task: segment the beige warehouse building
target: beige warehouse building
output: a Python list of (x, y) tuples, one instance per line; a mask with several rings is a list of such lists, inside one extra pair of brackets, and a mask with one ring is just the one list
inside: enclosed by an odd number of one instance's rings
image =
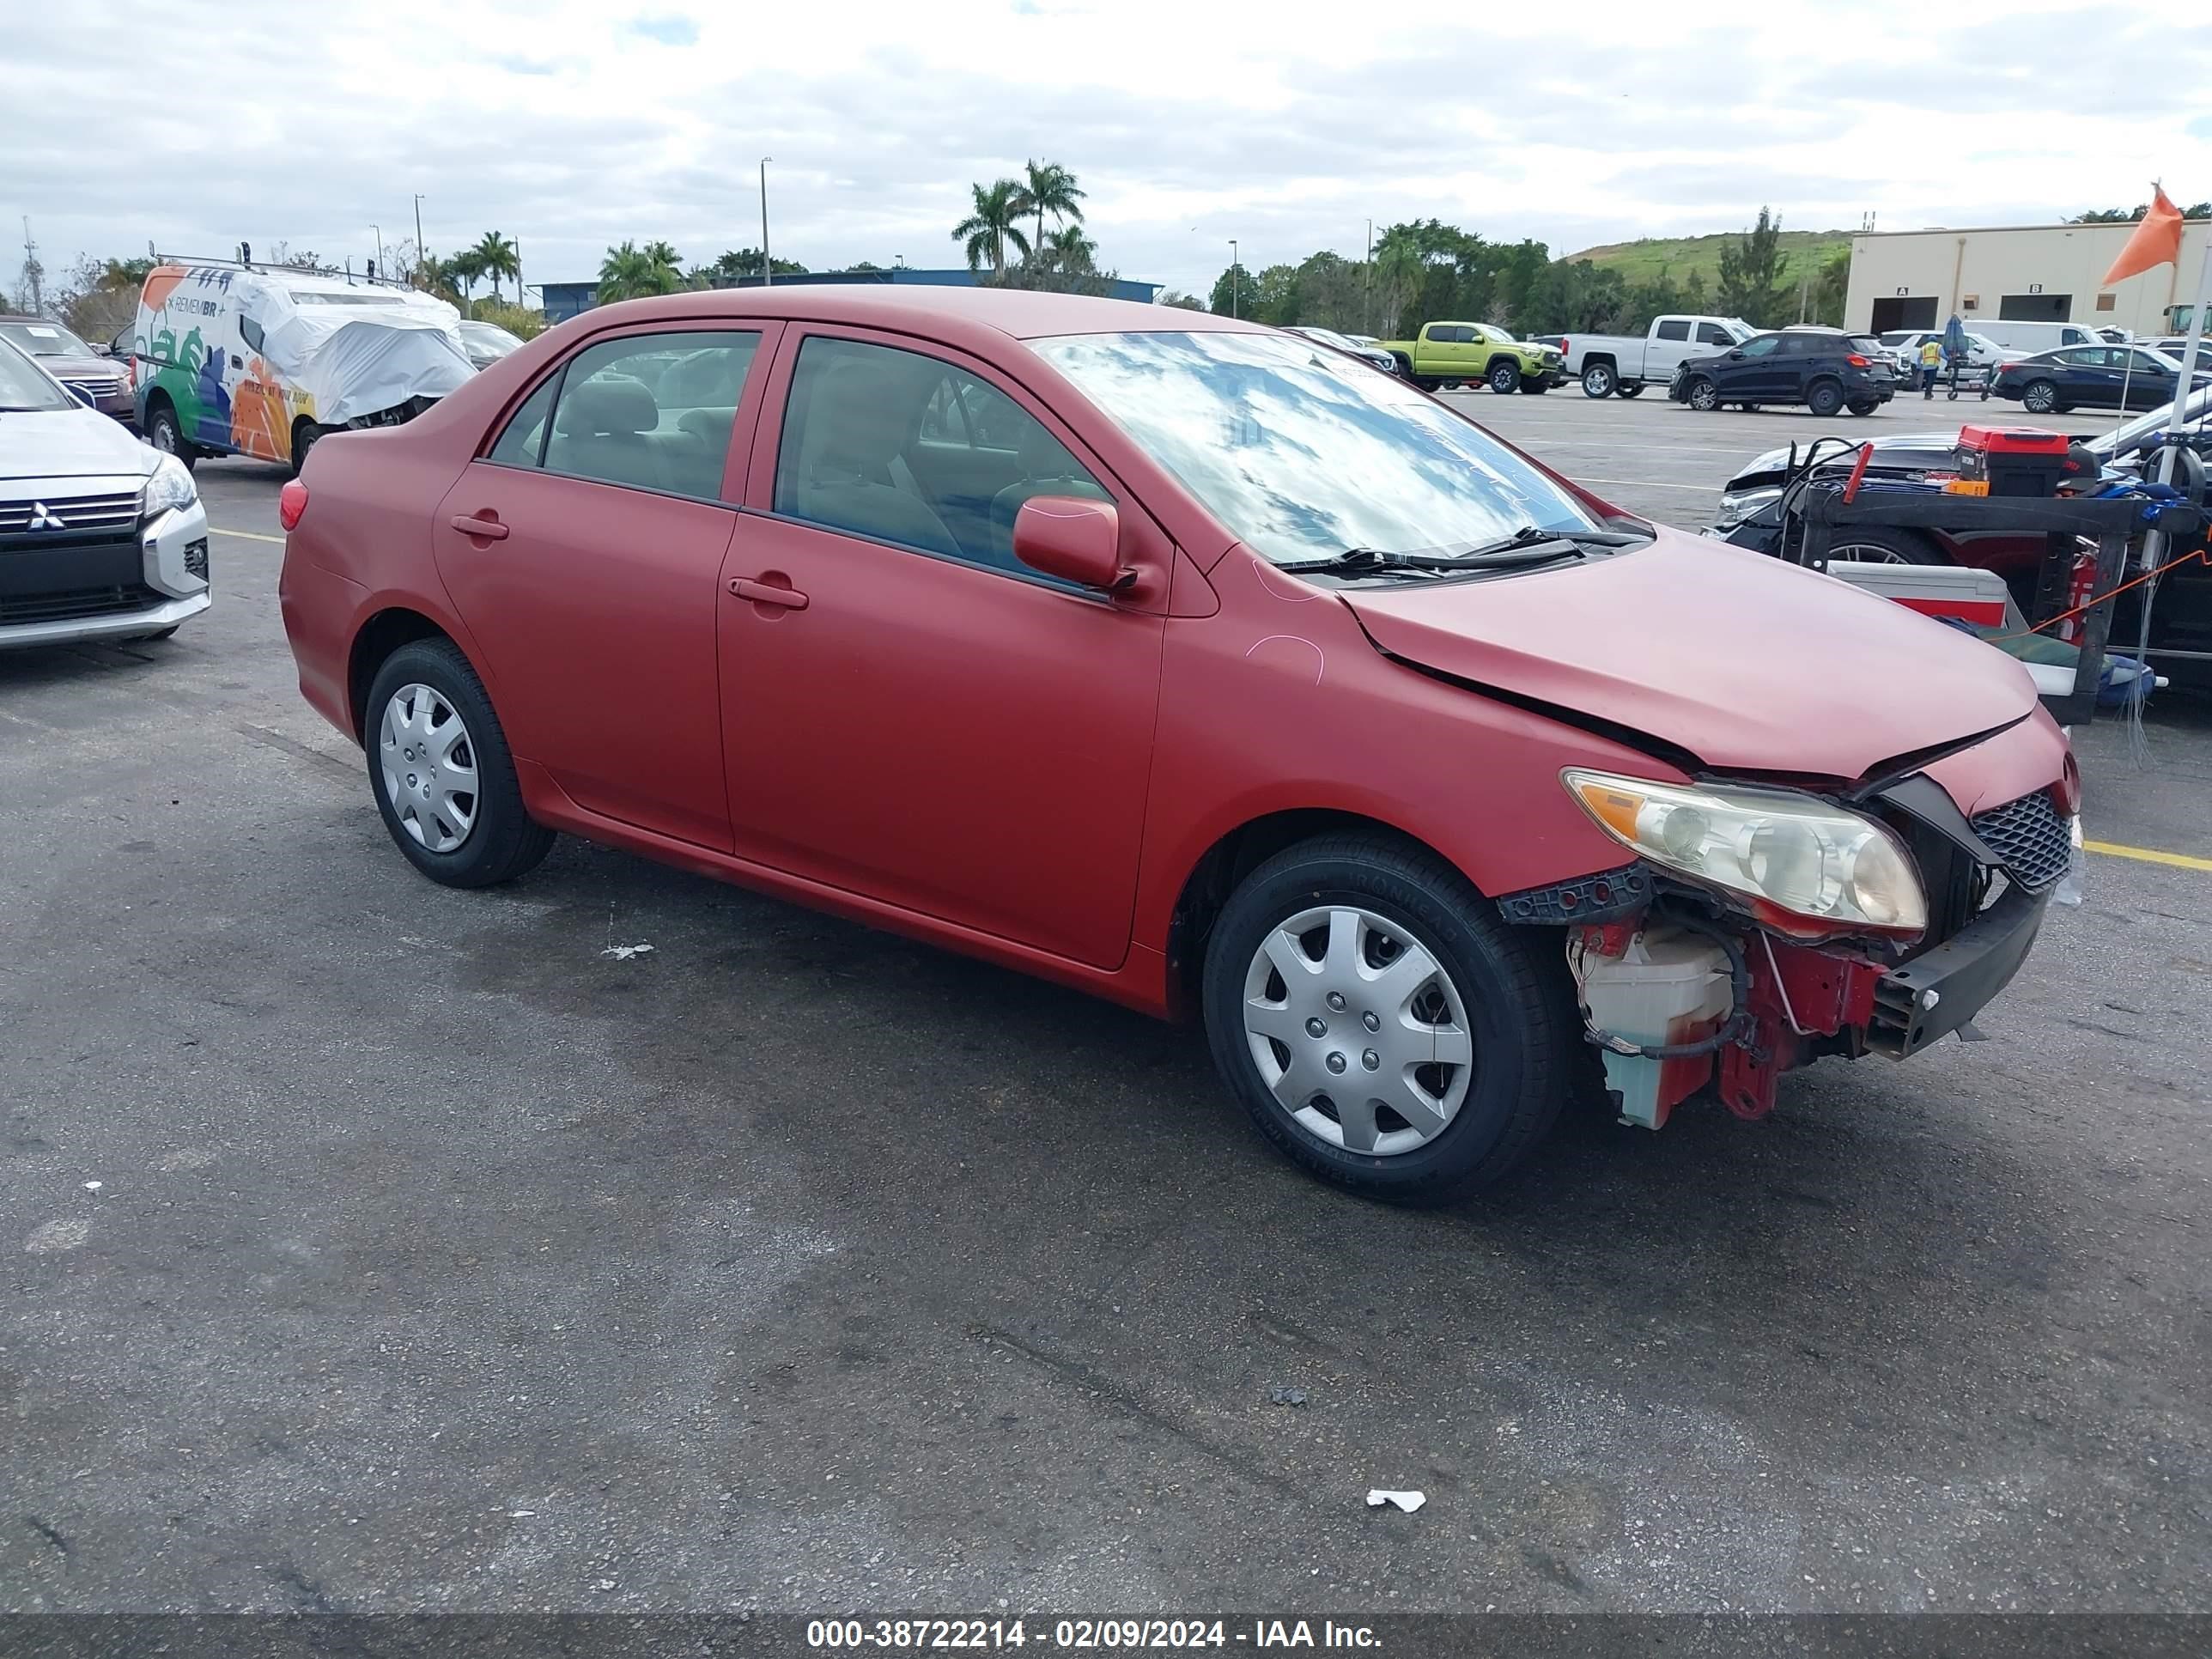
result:
[(2100, 283), (2136, 227), (2131, 224), (2071, 224), (1869, 233), (1854, 235), (1845, 313), (1846, 326), (1868, 331), (1942, 327), (1954, 311), (1971, 328), (1978, 319), (2070, 321), (2098, 327), (2117, 325), (2147, 337), (2166, 332), (2167, 308), (2192, 300), (2212, 222), (2191, 221), (2185, 226), (2182, 256), (2178, 266), (2160, 266), (2106, 289)]

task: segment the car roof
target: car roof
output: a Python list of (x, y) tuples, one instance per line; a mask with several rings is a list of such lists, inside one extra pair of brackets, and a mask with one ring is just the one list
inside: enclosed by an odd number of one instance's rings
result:
[(1085, 333), (1143, 331), (1234, 331), (1271, 334), (1276, 331), (1255, 323), (1175, 307), (1102, 297), (1006, 289), (872, 283), (809, 284), (692, 291), (593, 307), (575, 320), (676, 320), (690, 318), (741, 317), (879, 327), (897, 331), (927, 326), (951, 334), (968, 330), (988, 330), (1018, 340)]

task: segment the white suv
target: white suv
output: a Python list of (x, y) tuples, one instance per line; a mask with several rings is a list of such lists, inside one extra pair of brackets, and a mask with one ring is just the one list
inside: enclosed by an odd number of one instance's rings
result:
[(161, 639), (210, 605), (209, 525), (190, 474), (173, 457), (160, 454), (75, 395), (18, 349), (0, 341), (0, 648), (137, 638)]

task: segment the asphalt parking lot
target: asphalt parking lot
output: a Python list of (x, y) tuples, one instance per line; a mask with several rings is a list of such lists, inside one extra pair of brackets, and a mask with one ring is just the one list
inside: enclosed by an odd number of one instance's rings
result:
[[(800, 1612), (1952, 1609), (2212, 1608), (2212, 1275), (2208, 1275), (2212, 871), (2100, 855), (2081, 908), (2054, 914), (2021, 978), (1979, 1021), (1988, 1042), (1794, 1074), (1760, 1125), (1697, 1102), (1657, 1136), (1577, 1119), (1494, 1199), (1449, 1213), (1398, 1213), (1335, 1195), (1270, 1154), (1212, 1077), (1200, 1038), (1006, 973), (573, 842), (513, 890), (462, 895), (418, 878), (386, 841), (354, 750), (298, 699), (277, 614), (275, 471), (230, 461), (200, 469), (216, 537), (218, 605), (167, 644), (0, 656), (0, 1607), (14, 1610), (778, 1609)], [(1694, 528), (1738, 460), (1789, 438), (2017, 410), (1907, 399), (1863, 422), (1586, 400), (1466, 397), (1474, 415), (1627, 507)], [(2160, 853), (2212, 858), (2212, 708), (2176, 696), (2155, 713), (2140, 769), (2115, 726), (2082, 734), (2091, 836)], [(1367, 1509), (1374, 1486), (1425, 1490), (1419, 1514)]]

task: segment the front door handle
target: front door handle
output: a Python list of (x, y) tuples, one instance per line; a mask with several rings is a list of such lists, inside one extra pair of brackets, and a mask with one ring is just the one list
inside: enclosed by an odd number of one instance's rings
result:
[(452, 527), (471, 538), (485, 540), (503, 540), (510, 534), (508, 527), (494, 518), (488, 516), (455, 515), (449, 520)]
[(794, 611), (804, 611), (809, 605), (808, 596), (789, 586), (748, 578), (734, 578), (728, 582), (728, 588), (732, 594), (758, 605)]

